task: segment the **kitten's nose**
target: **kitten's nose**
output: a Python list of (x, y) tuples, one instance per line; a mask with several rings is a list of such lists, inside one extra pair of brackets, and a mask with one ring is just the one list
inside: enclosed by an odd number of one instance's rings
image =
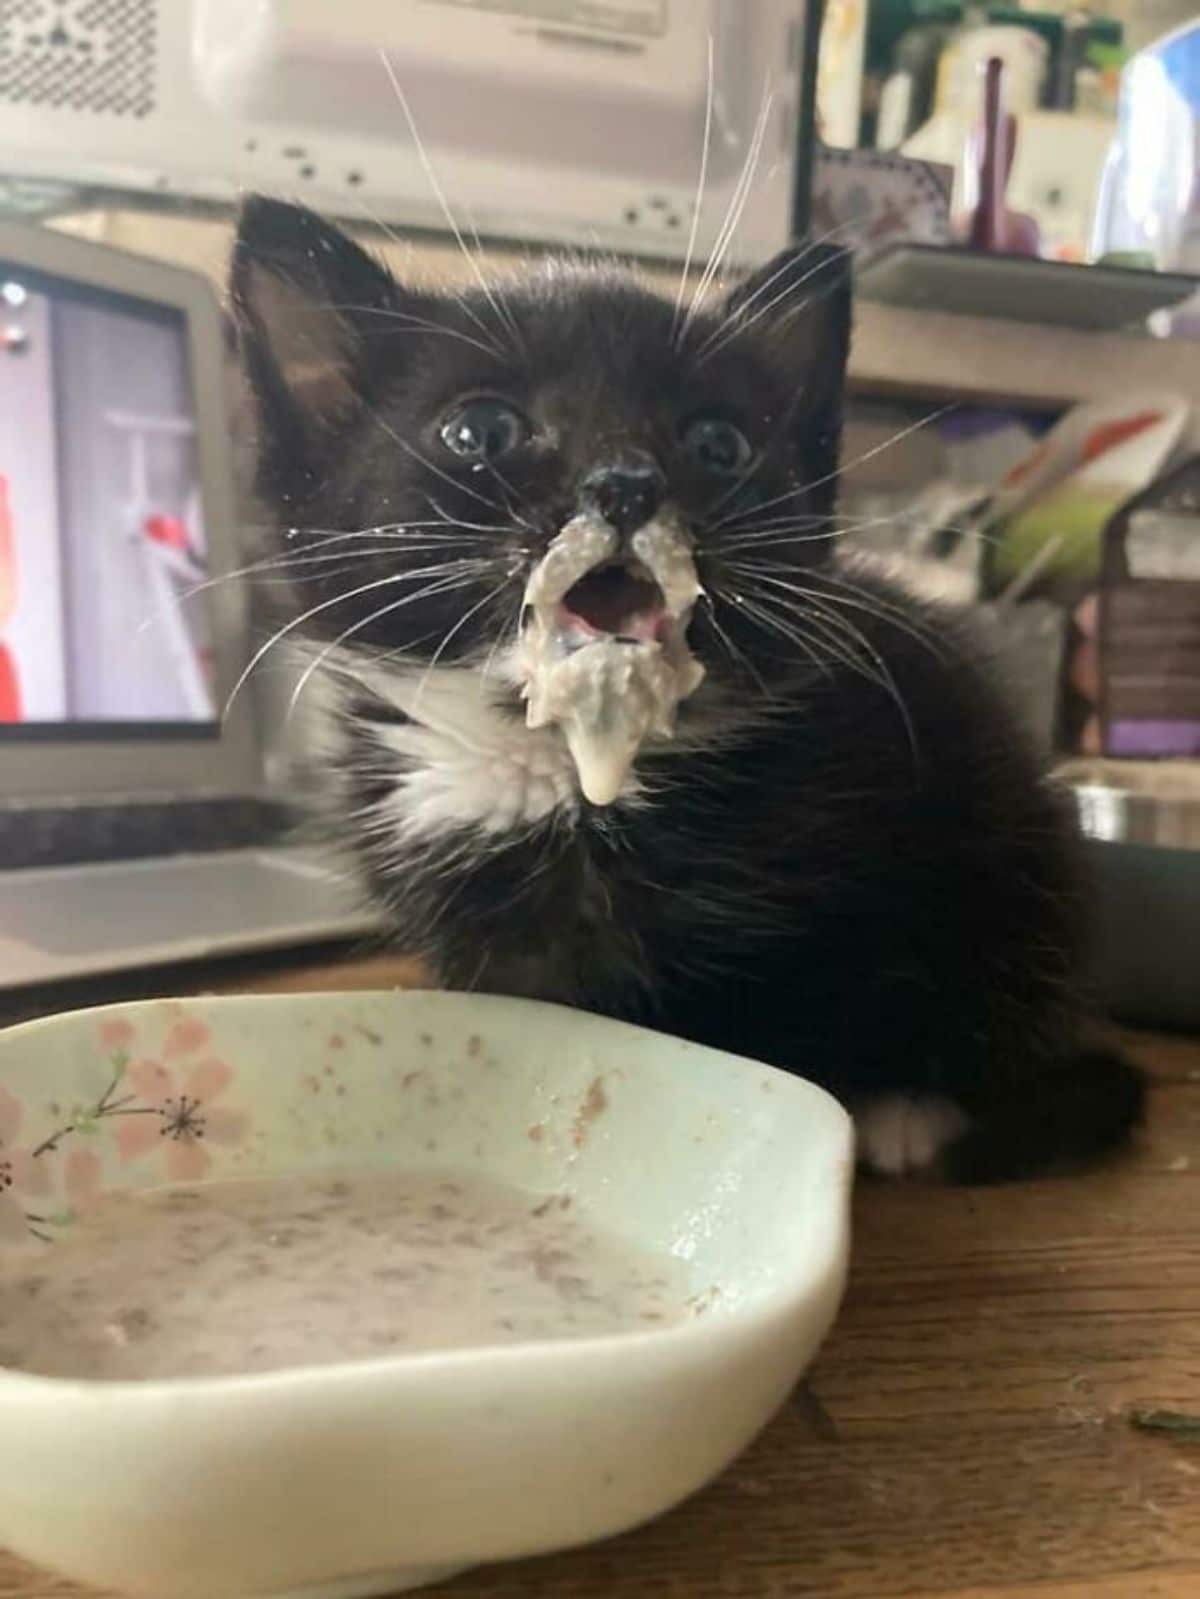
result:
[(593, 469), (584, 479), (580, 488), (580, 503), (584, 508), (597, 510), (621, 536), (632, 533), (649, 521), (662, 503), (666, 494), (666, 482), (661, 470), (650, 456), (640, 452), (630, 452), (619, 460)]

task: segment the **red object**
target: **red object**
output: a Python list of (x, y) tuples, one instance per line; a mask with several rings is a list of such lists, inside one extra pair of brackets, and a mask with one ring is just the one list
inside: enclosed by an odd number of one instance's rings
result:
[(1041, 444), (1029, 456), (1015, 465), (1006, 475), (1003, 480), (1003, 487), (1009, 487), (1017, 485), (1026, 479), (1047, 456), (1050, 448), (1048, 444)]
[(156, 513), (146, 519), (145, 530), (149, 538), (159, 543), (181, 552), (186, 552), (190, 546), (186, 526), (180, 518)]
[[(0, 473), (0, 631), (7, 626), (16, 606), (16, 583), (14, 533), (7, 478)], [(23, 720), (22, 700), (15, 662), (9, 649), (0, 641), (0, 724), (12, 724)]]
[(1040, 235), (1035, 221), (1029, 216), (1006, 209), (1005, 196), (1016, 148), (1017, 128), (1015, 116), (1003, 110), (1002, 97), (1004, 61), (995, 56), (986, 63), (984, 73), (984, 97), (983, 118), (976, 138), (979, 157), (978, 202), (968, 221), (966, 241), (969, 248), (982, 251), (1032, 256), (1040, 254)]
[(6, 646), (0, 643), (0, 724), (20, 723), (23, 719), (21, 696), (15, 666), (10, 652)]
[(1151, 411), (1100, 426), (1087, 437), (1081, 457), (1084, 462), (1090, 462), (1111, 449), (1138, 435), (1162, 420), (1162, 413)]

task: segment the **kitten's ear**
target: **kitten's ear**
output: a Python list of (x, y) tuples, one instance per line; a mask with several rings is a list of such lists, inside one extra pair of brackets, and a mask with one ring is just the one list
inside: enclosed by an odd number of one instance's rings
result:
[(832, 506), (839, 459), (844, 383), (852, 326), (851, 253), (829, 245), (801, 243), (785, 250), (736, 286), (724, 307), (732, 335), (757, 336), (761, 350), (796, 384), (795, 437), (809, 480), (820, 487), (813, 504)]
[(257, 402), (263, 464), (280, 481), (309, 469), (361, 403), (370, 378), (371, 333), (380, 334), (384, 315), (396, 306), (401, 294), (392, 276), (347, 236), (306, 209), (255, 196), (242, 207), (231, 271), (230, 288), (241, 356)]
[(851, 257), (849, 252), (829, 245), (800, 243), (785, 249), (742, 281), (730, 292), (723, 307), (730, 334), (760, 330), (779, 358), (803, 367), (840, 372), (846, 363), (851, 329)]

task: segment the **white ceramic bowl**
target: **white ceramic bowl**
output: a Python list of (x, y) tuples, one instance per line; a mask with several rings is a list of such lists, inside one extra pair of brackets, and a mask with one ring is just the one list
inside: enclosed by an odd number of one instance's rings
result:
[[(607, 1020), (531, 1002), (429, 993), (156, 1001), (50, 1018), (0, 1034), (0, 1213), (0, 1249), (25, 1248), (26, 1216), (52, 1235), (97, 1188), (368, 1165), (467, 1167), (538, 1191), (573, 1194), (595, 1219), (634, 1241), (684, 1257), (712, 1306), (687, 1323), (623, 1335), (385, 1358), (251, 1376), (108, 1384), (0, 1373), (0, 1543), (73, 1577), (157, 1599), (370, 1595), (434, 1580), (455, 1568), (596, 1540), (656, 1515), (700, 1487), (740, 1452), (780, 1405), (828, 1330), (844, 1286), (853, 1142), (848, 1117), (820, 1088), (769, 1068)], [(121, 1133), (134, 1123), (110, 1112), (133, 1081), (146, 1081), (127, 1061), (160, 1061), (170, 1074), (153, 1140)], [(178, 1124), (178, 1094), (199, 1100), (204, 1139)]]

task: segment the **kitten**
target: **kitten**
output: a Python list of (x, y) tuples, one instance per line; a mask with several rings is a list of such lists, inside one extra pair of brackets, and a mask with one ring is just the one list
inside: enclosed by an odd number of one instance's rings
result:
[[(325, 688), (343, 830), (404, 945), (421, 952), (444, 984), (548, 999), (616, 1014), (797, 1071), (827, 1085), (857, 1113), (863, 1159), (887, 1173), (931, 1168), (954, 1180), (998, 1180), (1096, 1156), (1123, 1143), (1141, 1113), (1142, 1083), (1132, 1065), (1085, 1042), (1077, 979), (1082, 915), (1069, 822), (1036, 771), (958, 622), (839, 562), (832, 531), (850, 303), (843, 257), (797, 249), (755, 273), (714, 310), (671, 305), (614, 268), (552, 262), (522, 278), (451, 296), (407, 289), (336, 229), (303, 210), (257, 198), (244, 208), (232, 274), (233, 307), (258, 414), (258, 491), (270, 506), (301, 604), (284, 631), (309, 640), (311, 680)], [(537, 691), (527, 592), (546, 594), (547, 551), (581, 575), (540, 609), (560, 668), (588, 646), (616, 700), (592, 714), (593, 747), (622, 719), (621, 669), (655, 670), (676, 649), (675, 699), (599, 782), (554, 720), (526, 725)], [(697, 580), (672, 610), (655, 539)]]

